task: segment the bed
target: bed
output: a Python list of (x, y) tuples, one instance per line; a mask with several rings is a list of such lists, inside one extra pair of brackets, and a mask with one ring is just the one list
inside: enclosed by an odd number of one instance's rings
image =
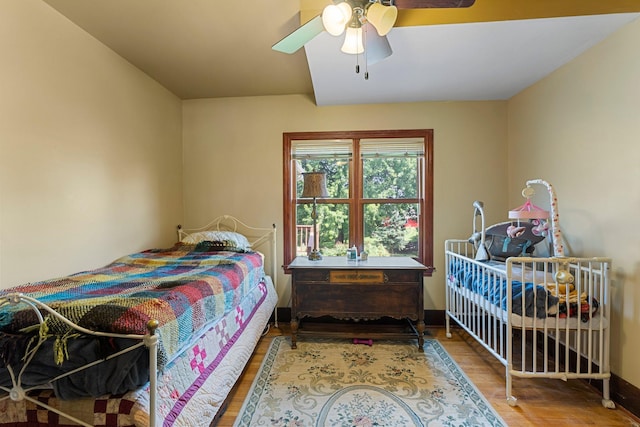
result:
[[(517, 406), (517, 398), (512, 395), (513, 378), (593, 379), (602, 381), (602, 405), (609, 408), (616, 407), (610, 398), (609, 383), (610, 378), (609, 355), (610, 330), (609, 275), (612, 260), (603, 257), (583, 258), (560, 256), (539, 257), (524, 249), (525, 245), (518, 246), (520, 253), (501, 254), (503, 257), (488, 253), (485, 237), (486, 231), (481, 203), (474, 201), (474, 207), (482, 213), (481, 243), (473, 238), (476, 233), (469, 239), (449, 239), (445, 243), (446, 283), (446, 331), (450, 338), (451, 319), (466, 331), (506, 367), (506, 398), (511, 406)], [(507, 248), (507, 242), (501, 243), (500, 248)]]
[(101, 268), (0, 291), (0, 426), (183, 426), (208, 425), (215, 419), (269, 322), (277, 302), (274, 280), (276, 276), (276, 229), (250, 227), (232, 216), (223, 215), (202, 228), (187, 230), (179, 226), (177, 243), (170, 248), (154, 249), (124, 256)]

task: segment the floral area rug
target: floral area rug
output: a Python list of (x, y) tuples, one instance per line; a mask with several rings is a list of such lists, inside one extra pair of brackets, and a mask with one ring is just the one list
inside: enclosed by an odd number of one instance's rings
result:
[(420, 352), (416, 343), (393, 341), (374, 341), (372, 346), (351, 343), (346, 340), (324, 339), (306, 339), (298, 342), (296, 351), (291, 349), (289, 337), (276, 337), (272, 342), (234, 426), (270, 426), (305, 427), (318, 426), (345, 427), (402, 426), (507, 426), (437, 340), (425, 339), (424, 352)]

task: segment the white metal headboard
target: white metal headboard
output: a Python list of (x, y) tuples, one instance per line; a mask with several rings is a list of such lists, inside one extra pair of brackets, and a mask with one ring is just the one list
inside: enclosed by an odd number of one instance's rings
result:
[[(277, 275), (278, 277), (277, 264), (276, 231), (276, 225), (273, 223), (271, 228), (257, 227), (250, 226), (233, 216), (229, 215), (223, 215), (216, 218), (203, 227), (187, 229), (182, 227), (182, 225), (177, 225), (177, 231), (178, 241), (182, 242), (184, 238), (193, 233), (204, 231), (230, 231), (237, 232), (246, 236), (251, 245), (252, 249), (257, 250), (264, 245), (268, 245), (269, 251), (269, 273), (277, 294)], [(277, 305), (274, 316), (275, 322), (275, 327), (278, 328)]]

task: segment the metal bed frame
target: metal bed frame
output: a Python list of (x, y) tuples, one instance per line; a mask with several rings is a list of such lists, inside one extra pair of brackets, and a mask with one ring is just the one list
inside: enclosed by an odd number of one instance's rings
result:
[[(51, 379), (46, 384), (24, 388), (21, 382), (21, 377), (36, 352), (31, 352), (27, 357), (20, 372), (14, 372), (11, 367), (7, 366), (13, 384), (11, 388), (0, 386), (0, 390), (6, 392), (6, 396), (0, 396), (0, 400), (9, 399), (16, 401), (26, 400), (68, 419), (82, 426), (92, 427), (92, 425), (29, 396), (28, 392), (41, 389), (51, 383), (80, 371), (117, 357), (143, 346), (148, 347), (149, 351), (150, 388), (149, 403), (149, 427), (156, 427), (158, 422), (157, 417), (157, 383), (158, 377), (157, 364), (158, 337), (156, 330), (159, 324), (156, 320), (150, 320), (147, 324), (148, 331), (145, 335), (111, 333), (89, 330), (72, 322), (45, 304), (31, 297), (16, 292), (0, 296), (0, 310), (7, 305), (27, 304), (36, 314), (40, 324), (44, 323), (44, 318), (40, 310), (45, 311), (80, 333), (99, 337), (122, 338), (132, 339), (139, 342), (131, 346), (100, 360), (95, 361)], [(177, 226), (178, 241), (182, 241), (188, 235), (195, 232), (212, 230), (241, 232), (249, 237), (255, 234), (260, 234), (250, 243), (254, 249), (269, 241), (270, 274), (277, 294), (276, 243), (276, 227), (274, 223), (271, 228), (250, 227), (231, 215), (222, 215), (203, 227), (192, 229), (183, 229), (181, 225)], [(274, 311), (275, 327), (278, 328), (277, 305)], [(40, 335), (38, 344), (42, 343), (47, 338)]]

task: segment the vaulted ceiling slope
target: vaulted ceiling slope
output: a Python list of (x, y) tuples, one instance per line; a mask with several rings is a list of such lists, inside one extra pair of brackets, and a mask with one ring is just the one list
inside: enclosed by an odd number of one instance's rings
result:
[[(321, 11), (330, 0), (257, 0), (245, 1), (181, 0), (43, 0), (56, 10), (183, 99), (296, 94), (313, 94), (318, 105), (408, 102), (438, 100), (499, 100), (508, 99), (640, 16), (640, 0), (537, 0), (533, 2), (514, 2), (510, 0), (477, 0), (470, 8), (400, 10), (396, 25), (387, 36), (393, 51), (391, 56), (366, 68), (369, 78), (365, 81), (363, 57), (340, 53), (341, 38), (322, 33), (293, 55), (272, 51), (271, 46)], [(361, 73), (355, 74), (356, 63), (360, 64)]]

